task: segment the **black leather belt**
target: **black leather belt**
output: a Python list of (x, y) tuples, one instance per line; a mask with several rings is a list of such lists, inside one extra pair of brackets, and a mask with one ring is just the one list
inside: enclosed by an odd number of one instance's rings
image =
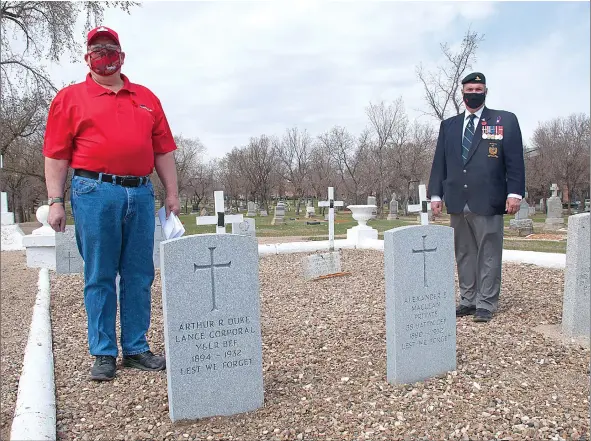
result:
[(81, 169), (74, 169), (74, 176), (78, 176), (97, 180), (127, 187), (137, 187), (143, 184), (147, 184), (149, 181), (149, 176), (121, 176), (95, 172)]

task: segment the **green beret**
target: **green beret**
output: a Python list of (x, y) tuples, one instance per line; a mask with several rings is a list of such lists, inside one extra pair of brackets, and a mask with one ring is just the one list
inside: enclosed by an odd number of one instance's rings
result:
[(471, 83), (477, 83), (486, 84), (485, 76), (482, 73), (478, 72), (474, 72), (469, 74), (462, 80), (462, 84)]

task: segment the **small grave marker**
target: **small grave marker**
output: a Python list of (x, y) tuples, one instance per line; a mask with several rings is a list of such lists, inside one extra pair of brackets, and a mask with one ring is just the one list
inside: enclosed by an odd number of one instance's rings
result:
[(84, 271), (84, 263), (77, 246), (75, 234), (75, 227), (72, 225), (67, 225), (64, 233), (60, 232), (55, 233), (56, 259), (56, 273), (61, 274), (82, 274)]
[(249, 218), (244, 218), (242, 222), (238, 223), (232, 223), (232, 234), (246, 235), (249, 236), (256, 237), (255, 219)]

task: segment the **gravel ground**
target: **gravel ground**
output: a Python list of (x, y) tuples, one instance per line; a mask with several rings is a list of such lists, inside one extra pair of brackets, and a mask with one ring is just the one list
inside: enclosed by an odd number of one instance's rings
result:
[(0, 377), (1, 386), (0, 407), (1, 411), (0, 439), (8, 441), (10, 433), (18, 389), (19, 377), (21, 373), (24, 350), (26, 346), (33, 309), (37, 292), (38, 270), (26, 268), (26, 256), (24, 252), (16, 251), (13, 252), (2, 252), (0, 258), (1, 276), (0, 280), (1, 322), (1, 331), (0, 348), (1, 356)]
[[(383, 256), (382, 252), (345, 250), (342, 257), (343, 271), (352, 271), (352, 276), (305, 283), (300, 264), (303, 254), (262, 257), (260, 266), (265, 399), (264, 407), (254, 412), (225, 418), (209, 418), (190, 424), (172, 425), (168, 416), (165, 372), (149, 373), (119, 369), (115, 382), (97, 384), (88, 380), (92, 360), (87, 351), (81, 276), (55, 276), (51, 284), (59, 440), (356, 440), (488, 440), (495, 439), (516, 440), (535, 439), (570, 440), (589, 439), (589, 349), (559, 344), (532, 330), (535, 326), (560, 323), (564, 272), (525, 265), (505, 264), (501, 309), (490, 324), (475, 324), (468, 317), (457, 320), (457, 371), (413, 385), (393, 386), (386, 382)], [(153, 322), (149, 337), (154, 352), (163, 353), (163, 323), (160, 298), (160, 282), (158, 277), (154, 285)]]

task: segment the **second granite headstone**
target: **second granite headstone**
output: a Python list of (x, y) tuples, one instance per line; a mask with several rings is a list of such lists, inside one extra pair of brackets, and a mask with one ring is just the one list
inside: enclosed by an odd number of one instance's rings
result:
[(384, 232), (384, 253), (386, 300), (387, 378), (388, 382), (396, 384), (413, 383), (456, 369), (456, 336), (453, 229), (446, 226), (425, 225), (400, 227)]

